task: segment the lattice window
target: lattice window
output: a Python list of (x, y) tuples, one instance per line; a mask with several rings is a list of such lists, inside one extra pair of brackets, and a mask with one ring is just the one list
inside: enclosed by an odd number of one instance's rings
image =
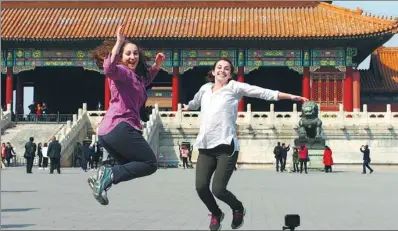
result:
[(321, 106), (321, 110), (338, 110), (338, 104), (342, 103), (343, 97), (343, 83), (344, 73), (311, 73), (311, 80), (312, 84), (311, 89), (311, 100), (318, 102)]

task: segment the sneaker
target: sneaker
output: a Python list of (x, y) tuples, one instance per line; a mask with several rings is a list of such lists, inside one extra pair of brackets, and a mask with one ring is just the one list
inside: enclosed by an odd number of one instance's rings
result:
[(209, 214), (210, 217), (211, 215), (211, 221), (209, 227), (211, 231), (217, 231), (221, 230), (221, 222), (222, 222), (224, 218), (224, 214), (222, 211), (221, 214), (218, 216), (212, 215), (214, 214)]
[(112, 175), (113, 177), (112, 170), (113, 169), (109, 168), (102, 167), (98, 170), (97, 177), (96, 182), (95, 182), (93, 190), (93, 194), (95, 198), (101, 205), (105, 205), (109, 204), (109, 201), (107, 197), (107, 192), (113, 184)]
[(233, 213), (233, 219), (231, 224), (231, 228), (234, 229), (239, 229), (244, 223), (244, 218), (246, 211), (244, 208), (241, 210), (234, 210)]
[(87, 181), (91, 189), (93, 190), (93, 189), (95, 185), (96, 183), (97, 185), (97, 180), (96, 175), (92, 175), (94, 176), (90, 176)]

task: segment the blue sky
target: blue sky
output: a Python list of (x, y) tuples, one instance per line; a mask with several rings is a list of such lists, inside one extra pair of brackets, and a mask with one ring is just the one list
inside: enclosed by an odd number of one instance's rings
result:
[[(343, 7), (355, 10), (357, 7), (361, 8), (364, 12), (362, 13), (370, 13), (376, 15), (384, 16), (388, 16), (388, 17), (392, 16), (393, 18), (398, 17), (398, 1), (333, 1), (333, 4)], [(384, 44), (384, 46), (389, 47), (398, 47), (398, 35), (395, 35), (394, 37)], [(359, 65), (359, 69), (369, 69), (370, 56)]]

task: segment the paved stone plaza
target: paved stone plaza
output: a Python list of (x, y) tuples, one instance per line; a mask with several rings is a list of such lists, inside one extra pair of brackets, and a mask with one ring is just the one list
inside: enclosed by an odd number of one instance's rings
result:
[[(35, 168), (33, 175), (26, 175), (23, 168), (9, 168), (1, 171), (1, 229), (121, 229), (208, 230), (209, 219), (208, 212), (197, 196), (194, 185), (194, 171), (179, 169), (160, 169), (155, 175), (114, 186), (109, 193), (110, 204), (106, 207), (99, 205), (94, 199), (86, 181), (90, 173), (85, 173), (75, 169), (62, 169), (62, 175), (51, 175)], [(310, 229), (398, 229), (398, 223), (396, 217), (398, 213), (398, 187), (397, 183), (398, 173), (397, 169), (386, 169), (374, 166), (376, 172), (371, 175), (361, 175), (359, 167), (330, 174), (311, 172), (307, 175), (283, 173), (278, 174), (271, 169), (265, 170), (251, 170), (239, 169), (233, 176), (229, 187), (243, 202), (248, 212), (242, 230), (281, 230), (285, 214), (294, 213), (300, 214), (302, 224), (299, 230)], [(222, 208), (226, 214), (222, 230), (230, 230), (231, 214), (229, 208), (220, 202)]]

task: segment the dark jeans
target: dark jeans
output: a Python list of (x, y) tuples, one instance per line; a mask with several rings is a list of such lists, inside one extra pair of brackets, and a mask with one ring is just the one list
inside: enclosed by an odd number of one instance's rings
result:
[(26, 172), (28, 173), (32, 173), (32, 169), (34, 160), (34, 157), (27, 157), (26, 160), (27, 161), (26, 166)]
[(188, 157), (182, 157), (182, 160), (184, 169), (187, 168), (188, 168)]
[(103, 136), (99, 136), (99, 142), (119, 164), (112, 167), (113, 177), (113, 183), (116, 184), (120, 182), (150, 175), (157, 171), (157, 161), (154, 153), (149, 145), (140, 132), (132, 127), (127, 122), (122, 122), (115, 127), (111, 132)]
[(42, 155), (38, 155), (39, 158), (38, 167), (42, 167), (43, 157)]
[(307, 159), (302, 158), (301, 157), (299, 161), (300, 163), (300, 172), (301, 174), (303, 170), (303, 166), (304, 164), (304, 169), (307, 174)]
[(327, 173), (328, 172), (332, 172), (332, 166), (328, 165), (325, 165), (325, 172)]
[(282, 156), (278, 155), (280, 156), (275, 156), (276, 162), (276, 171), (279, 171), (279, 163), (280, 165), (281, 171), (283, 171), (283, 160)]
[(366, 173), (366, 168), (370, 170), (372, 173), (373, 171), (373, 169), (369, 166), (370, 160), (364, 160), (363, 163), (363, 173)]
[(85, 158), (81, 158), (83, 159), (80, 159), (80, 163), (81, 167), (84, 171), (87, 171), (87, 166), (88, 162)]
[(299, 172), (299, 163), (298, 162), (294, 162), (293, 160), (293, 172)]
[(60, 158), (49, 158), (51, 159), (50, 168), (50, 173), (52, 174), (55, 168), (56, 170), (57, 168), (57, 172), (58, 174), (62, 173), (60, 171)]
[(282, 156), (281, 160), (282, 158), (281, 163), (281, 170), (284, 171), (285, 171), (286, 163), (287, 156)]
[(43, 168), (47, 168), (48, 166), (48, 158), (47, 157), (43, 157), (43, 166), (42, 164)]
[[(210, 212), (214, 215), (220, 215), (221, 211), (215, 200), (214, 196), (229, 205), (233, 210), (237, 210), (243, 208), (242, 204), (231, 192), (227, 190), (227, 185), (236, 165), (238, 157), (238, 152), (234, 152), (233, 145), (221, 145), (213, 149), (206, 149), (208, 150), (199, 149), (199, 155), (197, 160), (196, 173), (196, 189), (199, 196)], [(212, 184), (212, 194), (210, 190), (210, 182), (214, 172), (214, 176)]]

